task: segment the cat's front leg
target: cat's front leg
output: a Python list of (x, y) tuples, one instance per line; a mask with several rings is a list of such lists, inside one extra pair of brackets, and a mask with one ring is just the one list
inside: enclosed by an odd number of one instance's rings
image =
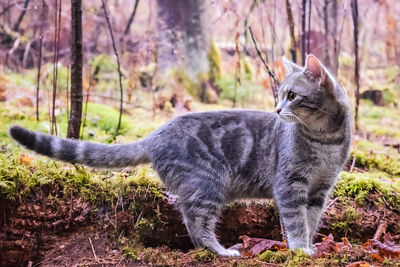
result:
[(308, 198), (307, 213), (308, 223), (310, 231), (309, 240), (309, 244), (312, 249), (313, 245), (313, 240), (316, 232), (327, 201), (331, 188), (331, 184), (326, 185), (320, 184), (317, 189), (310, 191)]
[(283, 223), (287, 234), (289, 248), (293, 249), (298, 248), (311, 255), (313, 252), (309, 244), (310, 231), (307, 217), (308, 195), (308, 179), (303, 175), (296, 173), (291, 173), (281, 178), (277, 183), (275, 187), (275, 198), (280, 214)]

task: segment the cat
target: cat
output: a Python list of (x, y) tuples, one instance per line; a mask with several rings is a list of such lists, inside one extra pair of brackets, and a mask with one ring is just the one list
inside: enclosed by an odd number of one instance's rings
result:
[(333, 77), (314, 55), (308, 55), (305, 66), (301, 67), (283, 58), (286, 76), (279, 90), (279, 102), (275, 112), (237, 110), (191, 113), (176, 117), (142, 140), (134, 143), (118, 145), (106, 145), (65, 139), (30, 131), (19, 126), (13, 126), (10, 130), (10, 136), (27, 148), (47, 156), (67, 162), (78, 163), (93, 167), (110, 168), (130, 166), (150, 162), (167, 188), (178, 197), (178, 206), (191, 239), (194, 245), (207, 248), (222, 256), (241, 256), (237, 250), (224, 248), (218, 241), (214, 230), (224, 204), (238, 199), (249, 198), (274, 198), (287, 234), (289, 248), (299, 248), (309, 254), (313, 253), (312, 241), (329, 194), (348, 157), (352, 131), (350, 110), (346, 94)]

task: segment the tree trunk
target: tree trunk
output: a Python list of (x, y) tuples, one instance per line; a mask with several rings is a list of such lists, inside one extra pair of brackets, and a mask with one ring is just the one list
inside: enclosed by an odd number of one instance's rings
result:
[(82, 113), (82, 104), (83, 100), (82, 93), (82, 35), (82, 0), (71, 0), (71, 105), (70, 118), (68, 124), (67, 138), (71, 138), (78, 139), (79, 137)]
[[(168, 0), (157, 0), (157, 7), (158, 19), (157, 23), (158, 35), (158, 47), (157, 56), (158, 70), (161, 75), (168, 75), (174, 69), (184, 70), (185, 75), (194, 83), (202, 83), (204, 75), (208, 76), (209, 68), (208, 53), (210, 46), (210, 38), (207, 13), (207, 1), (201, 0), (188, 0), (184, 1)], [(203, 94), (202, 90), (203, 86), (199, 86), (194, 93), (198, 98)]]
[(296, 55), (297, 51), (296, 46), (296, 40), (294, 30), (295, 25), (294, 23), (293, 16), (290, 3), (289, 0), (286, 0), (286, 6), (287, 18), (289, 27), (291, 43), (291, 47), (290, 49), (292, 60), (295, 64), (297, 62)]
[(330, 34), (329, 27), (329, 19), (328, 10), (329, 0), (324, 0), (323, 12), (324, 24), (325, 36), (324, 55), (324, 63), (329, 69), (331, 66), (329, 51), (329, 32)]
[(312, 0), (309, 0), (308, 20), (308, 24), (307, 41), (307, 54), (310, 54), (311, 53), (310, 48), (311, 29), (311, 21), (312, 5)]
[(304, 0), (302, 1), (301, 20), (301, 35), (300, 33), (301, 39), (301, 53), (302, 65), (305, 65), (306, 45), (305, 47), (306, 42), (306, 38), (305, 34), (306, 28), (306, 0)]
[(359, 65), (358, 44), (358, 0), (352, 0), (351, 3), (352, 12), (352, 16), (354, 28), (354, 44), (355, 64), (355, 82), (356, 86), (355, 95), (356, 99), (355, 112), (355, 127), (357, 131), (359, 129), (358, 122), (358, 118), (359, 98), (360, 98), (359, 93)]
[(336, 77), (337, 76), (338, 66), (339, 49), (338, 37), (337, 25), (338, 21), (338, 0), (333, 0), (332, 10), (333, 24), (333, 34), (332, 32), (333, 39), (333, 58), (332, 65), (333, 63), (332, 69)]

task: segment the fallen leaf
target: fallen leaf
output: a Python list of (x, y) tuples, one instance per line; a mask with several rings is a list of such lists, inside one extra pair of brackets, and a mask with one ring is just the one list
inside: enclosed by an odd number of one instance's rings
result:
[(251, 238), (245, 235), (239, 237), (243, 242), (242, 252), (242, 256), (255, 256), (260, 254), (267, 250), (271, 250), (278, 251), (282, 250), (287, 249), (287, 245), (285, 243), (278, 241), (259, 238)]
[(390, 233), (391, 232), (387, 232), (384, 236), (383, 238), (384, 242), (385, 245), (390, 246), (394, 246), (396, 245)]
[(24, 154), (20, 154), (20, 158), (19, 159), (21, 164), (26, 163), (30, 163), (32, 162), (33, 158), (28, 155)]
[(370, 267), (370, 264), (368, 262), (364, 261), (357, 261), (359, 262), (354, 262), (347, 265), (345, 266), (348, 267)]
[(337, 252), (337, 245), (334, 240), (332, 234), (327, 235), (329, 236), (323, 238), (322, 240), (323, 240), (317, 248), (316, 252), (314, 256), (314, 257), (318, 258), (319, 257), (325, 257), (327, 253), (328, 254), (333, 252)]
[(351, 248), (352, 246), (348, 239), (346, 238), (348, 237), (344, 237), (342, 238), (343, 244), (344, 246), (349, 247)]
[(380, 255), (383, 256), (394, 258), (400, 256), (400, 246), (394, 245), (387, 245), (380, 242), (374, 239), (371, 239), (370, 242), (372, 247), (378, 249)]
[(400, 246), (396, 245), (393, 241), (390, 236), (390, 235), (385, 234), (387, 235), (384, 236), (385, 244), (380, 242), (377, 240), (373, 239), (369, 239), (363, 246), (364, 249), (380, 262), (383, 262), (385, 257), (395, 258), (400, 256)]

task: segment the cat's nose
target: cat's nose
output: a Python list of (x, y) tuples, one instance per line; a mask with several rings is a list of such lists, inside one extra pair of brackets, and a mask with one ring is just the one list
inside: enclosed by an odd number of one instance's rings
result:
[(278, 115), (281, 111), (281, 109), (280, 108), (276, 108), (276, 110), (275, 110)]

